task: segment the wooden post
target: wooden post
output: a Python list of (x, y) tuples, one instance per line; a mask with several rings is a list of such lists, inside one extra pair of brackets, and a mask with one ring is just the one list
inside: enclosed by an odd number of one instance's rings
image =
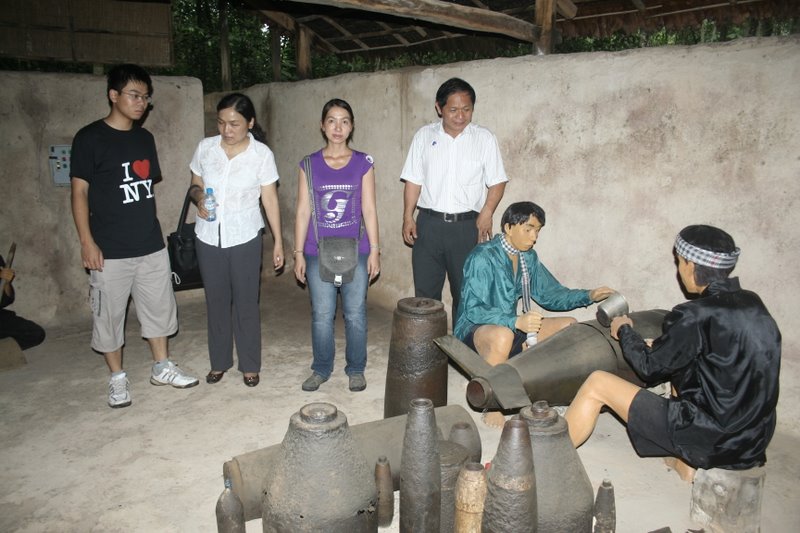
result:
[(232, 91), (231, 58), (229, 36), (228, 11), (228, 0), (219, 0), (218, 4), (219, 10), (220, 42), (221, 75), (222, 91)]
[(537, 0), (535, 6), (535, 25), (541, 29), (540, 34), (535, 43), (536, 55), (546, 55), (552, 53), (553, 47), (553, 31), (555, 16), (555, 10), (556, 4), (555, 0)]
[(297, 40), (296, 52), (297, 74), (299, 79), (308, 79), (312, 77), (311, 55), (311, 33), (309, 29), (303, 25), (299, 25), (297, 35)]
[(275, 27), (269, 27), (270, 37), (270, 46), (272, 69), (272, 81), (276, 82), (281, 81), (282, 61), (281, 34)]

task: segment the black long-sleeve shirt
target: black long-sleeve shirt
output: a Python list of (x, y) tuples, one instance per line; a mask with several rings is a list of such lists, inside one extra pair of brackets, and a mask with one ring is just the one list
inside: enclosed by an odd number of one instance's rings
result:
[(756, 293), (740, 289), (738, 277), (711, 283), (699, 298), (676, 306), (664, 319), (662, 335), (649, 348), (638, 333), (628, 326), (620, 327), (619, 336), (623, 354), (630, 365), (644, 382), (650, 385), (670, 381), (678, 394), (669, 401), (668, 423), (673, 445), (690, 465), (700, 468), (746, 469), (764, 464), (766, 460), (765, 452), (775, 430), (779, 382), (781, 335), (777, 325)]
[[(15, 298), (15, 294), (12, 286), (10, 291), (10, 295), (6, 293), (7, 283), (4, 283), (0, 295), (0, 309), (2, 309), (13, 303)], [(4, 259), (0, 254), (0, 268), (5, 267), (6, 264)]]

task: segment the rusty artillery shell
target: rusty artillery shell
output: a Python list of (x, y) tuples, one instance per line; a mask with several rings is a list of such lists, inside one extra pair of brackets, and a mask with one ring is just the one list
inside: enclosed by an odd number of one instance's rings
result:
[(435, 407), (447, 405), (447, 384), (448, 362), (447, 356), (434, 344), (433, 339), (447, 335), (447, 318), (442, 302), (427, 298), (406, 298), (398, 301), (393, 318), (384, 399), (384, 419), (407, 413), (409, 404), (415, 398), (429, 398)]
[(480, 462), (482, 454), (482, 445), (479, 433), (474, 431), (469, 423), (461, 421), (452, 425), (449, 435), (448, 440), (455, 443), (460, 444), (471, 451), (468, 460), (472, 462)]
[(594, 491), (584, 467), (576, 451), (569, 438), (566, 420), (562, 417), (544, 401), (538, 401), (520, 411), (520, 418), (529, 424), (535, 470), (538, 513), (538, 532), (543, 533), (567, 531), (571, 533), (590, 533), (592, 528)]
[[(272, 464), (280, 449), (280, 443), (236, 456), (223, 464), (223, 476), (232, 481), (232, 490), (240, 499), (244, 507), (245, 521), (262, 517), (263, 484), (273, 476)], [(354, 425), (350, 428), (353, 436), (369, 464), (374, 464), (379, 456), (385, 455), (394, 467), (392, 471), (393, 490), (399, 489), (401, 454), (407, 415), (402, 415), (386, 419), (381, 419)], [(451, 405), (434, 408), (437, 425), (437, 434), (447, 432), (452, 425), (461, 422), (466, 423), (477, 436), (478, 430), (471, 415), (464, 407), (457, 405)]]
[(232, 490), (230, 479), (225, 479), (225, 487), (216, 504), (216, 514), (218, 533), (245, 533), (245, 527), (244, 512), (242, 504), (240, 500)]
[(486, 473), (482, 464), (478, 462), (468, 462), (462, 467), (457, 479), (455, 491), (455, 506), (454, 533), (481, 533), (481, 528), (484, 505), (487, 489)]
[(458, 475), (462, 467), (468, 460), (470, 453), (465, 447), (457, 443), (441, 439), (439, 443), (440, 457), (441, 487), (440, 533), (452, 533), (454, 529), (455, 501), (455, 487)]
[(604, 479), (598, 489), (595, 501), (594, 510), (595, 524), (593, 533), (615, 533), (616, 527), (616, 518), (614, 489), (612, 483), (609, 479)]
[(535, 533), (537, 520), (536, 480), (534, 474), (534, 462), (528, 425), (524, 420), (512, 419), (505, 423), (496, 454), (487, 477), (487, 493), (484, 505), (482, 528), (483, 533)]
[(375, 480), (377, 489), (378, 501), (377, 505), (378, 523), (378, 527), (386, 527), (392, 524), (394, 513), (394, 494), (391, 467), (389, 461), (386, 456), (381, 456), (376, 460), (375, 471)]
[(440, 528), (441, 482), (439, 442), (433, 404), (431, 400), (426, 398), (417, 398), (410, 401), (403, 443), (400, 473), (400, 533), (425, 533), (438, 532)]
[(294, 533), (324, 531), (328, 533), (366, 533), (377, 532), (377, 493), (373, 472), (351, 434), (345, 415), (332, 404), (319, 402), (305, 405), (291, 417), (289, 427), (272, 464), (272, 477), (265, 481), (262, 512), (263, 533)]

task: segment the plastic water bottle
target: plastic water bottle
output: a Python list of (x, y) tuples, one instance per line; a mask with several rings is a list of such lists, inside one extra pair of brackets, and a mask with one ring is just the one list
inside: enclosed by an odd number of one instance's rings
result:
[(211, 222), (216, 220), (216, 213), (217, 203), (215, 197), (213, 193), (213, 188), (206, 188), (206, 196), (204, 200), (204, 206), (208, 214), (206, 220)]

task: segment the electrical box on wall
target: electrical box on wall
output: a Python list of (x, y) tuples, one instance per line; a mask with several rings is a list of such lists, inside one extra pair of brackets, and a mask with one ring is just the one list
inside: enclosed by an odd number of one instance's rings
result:
[(49, 152), (49, 161), (51, 173), (55, 186), (70, 186), (71, 158), (71, 145), (51, 145)]

